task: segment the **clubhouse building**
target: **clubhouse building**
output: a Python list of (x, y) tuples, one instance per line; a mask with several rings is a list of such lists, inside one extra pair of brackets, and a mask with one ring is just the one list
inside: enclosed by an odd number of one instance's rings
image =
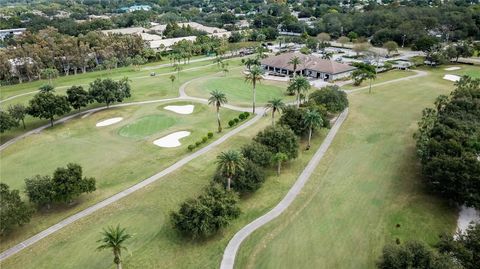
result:
[(325, 59), (322, 59), (316, 56), (311, 55), (307, 55), (300, 53), (292, 52), (290, 53), (284, 53), (276, 56), (272, 56), (262, 60), (261, 64), (267, 74), (278, 76), (293, 76), (294, 70), (293, 65), (289, 63), (295, 56), (299, 58), (300, 62), (296, 69), (296, 74), (317, 79), (322, 79), (326, 81), (332, 81), (344, 78), (349, 77), (356, 68), (352, 66)]

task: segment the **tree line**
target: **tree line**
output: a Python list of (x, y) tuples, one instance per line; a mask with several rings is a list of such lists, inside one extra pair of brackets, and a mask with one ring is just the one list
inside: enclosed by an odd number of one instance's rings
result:
[(18, 190), (10, 190), (9, 186), (4, 183), (0, 183), (0, 207), (2, 214), (0, 214), (0, 235), (6, 235), (16, 227), (21, 226), (29, 222), (36, 208), (40, 210), (45, 207), (49, 209), (52, 204), (70, 204), (83, 193), (90, 193), (96, 190), (96, 182), (95, 178), (83, 177), (83, 168), (79, 165), (74, 163), (70, 163), (65, 167), (60, 167), (55, 170), (52, 176), (48, 175), (36, 175), (30, 178), (25, 179), (25, 192), (30, 202), (31, 203), (27, 203), (21, 199), (20, 194)]
[(45, 85), (40, 88), (38, 93), (34, 95), (27, 106), (20, 104), (10, 105), (6, 111), (0, 110), (0, 134), (8, 130), (20, 126), (20, 122), (25, 129), (25, 116), (29, 115), (36, 118), (49, 120), (51, 126), (53, 126), (55, 117), (60, 117), (70, 112), (72, 108), (79, 110), (93, 102), (104, 103), (108, 107), (115, 102), (123, 102), (123, 100), (131, 96), (131, 88), (128, 78), (124, 78), (118, 81), (107, 78), (108, 79), (97, 79), (90, 83), (88, 91), (84, 90), (82, 86), (73, 86), (67, 89), (66, 96), (62, 95), (54, 94), (54, 87), (50, 85)]
[[(287, 105), (280, 99), (269, 100), (267, 107), (271, 109), (272, 119), (272, 125), (259, 132), (249, 144), (245, 144), (238, 150), (228, 150), (219, 154), (216, 159), (216, 169), (211, 182), (198, 197), (183, 202), (178, 210), (171, 213), (171, 220), (174, 227), (181, 234), (192, 239), (205, 238), (215, 234), (239, 216), (241, 212), (238, 204), (241, 198), (258, 190), (266, 180), (266, 171), (271, 168), (275, 169), (277, 176), (281, 173), (282, 164), (297, 158), (300, 146), (300, 139), (307, 138), (307, 150), (309, 149), (313, 132), (323, 127), (329, 127), (329, 120), (348, 106), (348, 101), (345, 93), (336, 87), (328, 87), (320, 91), (316, 91), (309, 95), (308, 101), (299, 102), (294, 105)], [(217, 108), (217, 115), (219, 118), (219, 108), (227, 102), (225, 95), (219, 91), (213, 91), (208, 102)], [(275, 112), (283, 112), (276, 125)], [(299, 75), (296, 79), (303, 78)], [(255, 70), (255, 66), (251, 70)]]
[[(457, 205), (465, 205), (480, 209), (480, 203), (480, 80), (465, 76), (455, 84), (456, 88), (449, 96), (440, 95), (434, 103), (434, 108), (424, 108), (418, 130), (414, 136), (416, 142), (417, 154), (421, 162), (423, 180), (430, 191)], [(421, 242), (415, 240), (402, 243), (398, 238), (395, 244), (386, 245), (377, 264), (377, 268), (402, 269), (412, 268), (431, 269), (471, 269), (478, 268), (480, 257), (480, 224), (472, 222), (465, 231), (458, 231), (455, 235), (445, 234), (440, 236), (440, 240), (433, 249)]]
[(2, 84), (9, 84), (45, 78), (50, 79), (62, 74), (67, 76), (79, 72), (85, 73), (89, 70), (95, 70), (110, 69), (133, 64), (137, 61), (135, 57), (139, 56), (146, 60), (156, 59), (155, 52), (146, 48), (140, 36), (134, 35), (104, 34), (100, 32), (91, 32), (77, 37), (61, 34), (54, 28), (49, 27), (36, 33), (26, 32), (12, 40), (12, 44), (4, 49), (0, 50), (0, 80)]

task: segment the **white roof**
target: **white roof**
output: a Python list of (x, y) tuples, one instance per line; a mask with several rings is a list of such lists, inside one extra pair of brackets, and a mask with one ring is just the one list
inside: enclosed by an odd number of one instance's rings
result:
[[(155, 49), (157, 49), (161, 47), (162, 44), (165, 48), (168, 48), (180, 41), (186, 39), (184, 40), (194, 41), (196, 40), (196, 36), (186, 36), (188, 37), (170, 38), (166, 39), (156, 40), (150, 42), (150, 48)], [(221, 33), (216, 33), (208, 35), (208, 36), (213, 37), (213, 36), (221, 38), (223, 37), (228, 38), (231, 34), (231, 32), (223, 32)]]
[(129, 28), (122, 28), (107, 30), (103, 30), (102, 32), (106, 34), (110, 33), (125, 34), (134, 34), (146, 32), (148, 31), (148, 29), (141, 27), (131, 27)]
[(146, 33), (139, 33), (140, 37), (141, 35), (142, 40), (147, 41), (162, 40), (162, 37), (158, 35)]

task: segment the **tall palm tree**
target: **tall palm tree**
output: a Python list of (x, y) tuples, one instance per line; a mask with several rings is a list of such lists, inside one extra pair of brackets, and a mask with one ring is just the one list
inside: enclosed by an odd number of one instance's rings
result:
[(173, 89), (175, 79), (176, 81), (176, 76), (172, 74), (173, 75), (170, 75), (169, 79), (171, 80), (172, 84), (172, 91)]
[(264, 73), (262, 68), (260, 66), (256, 65), (252, 67), (250, 71), (245, 77), (245, 81), (251, 83), (253, 87), (253, 113), (255, 114), (256, 94), (256, 85), (262, 78), (263, 73)]
[(312, 132), (314, 128), (319, 127), (323, 124), (323, 121), (321, 116), (318, 111), (312, 110), (307, 110), (304, 118), (304, 122), (303, 123), (309, 128), (309, 132), (308, 143), (307, 149), (309, 149), (311, 145), (311, 140)]
[(217, 117), (218, 127), (218, 132), (220, 133), (222, 130), (220, 118), (220, 107), (228, 102), (228, 101), (225, 94), (223, 92), (216, 90), (214, 90), (210, 92), (210, 96), (208, 100), (208, 105), (213, 104), (216, 108)]
[(275, 98), (267, 102), (266, 108), (271, 108), (272, 110), (272, 126), (276, 125), (275, 124), (275, 119), (274, 121), (275, 113), (276, 111), (281, 110), (286, 106), (282, 99), (278, 98)]
[(293, 76), (295, 79), (296, 75), (296, 72), (298, 65), (302, 64), (301, 63), (300, 58), (297, 56), (293, 56), (295, 57), (292, 57), (288, 63), (289, 64), (293, 65), (293, 72), (294, 72)]
[(299, 77), (294, 77), (290, 82), (287, 88), (287, 91), (296, 94), (296, 97), (297, 109), (300, 105), (300, 96), (303, 92), (305, 96), (308, 91), (309, 91), (311, 86), (307, 78), (306, 78), (302, 76), (297, 76)]
[(368, 78), (370, 82), (369, 85), (369, 93), (371, 93), (372, 84), (372, 80), (376, 79), (376, 73), (372, 72), (367, 72), (365, 73), (365, 77), (367, 80)]
[(240, 170), (240, 171), (243, 170), (244, 163), (244, 159), (242, 155), (239, 151), (233, 150), (229, 150), (225, 152), (223, 152), (218, 156), (217, 157), (217, 163), (219, 166), (220, 172), (221, 170), (223, 174), (227, 176), (227, 190), (231, 190), (231, 181), (236, 172)]
[(97, 247), (97, 250), (112, 249), (114, 256), (114, 262), (116, 265), (117, 269), (122, 269), (121, 260), (121, 250), (128, 250), (124, 245), (126, 240), (132, 237), (131, 235), (126, 232), (125, 228), (121, 228), (118, 224), (115, 228), (110, 226), (106, 229), (103, 229), (102, 235), (101, 239), (96, 242), (101, 243), (101, 245)]
[(251, 71), (251, 67), (255, 65), (259, 65), (260, 63), (260, 61), (256, 58), (248, 58), (244, 60), (243, 61), (244, 65), (246, 66), (249, 71)]

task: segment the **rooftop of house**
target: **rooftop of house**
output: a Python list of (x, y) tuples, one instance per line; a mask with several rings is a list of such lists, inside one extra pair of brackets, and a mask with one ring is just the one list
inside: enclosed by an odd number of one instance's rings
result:
[(293, 65), (290, 63), (293, 57), (299, 57), (300, 63), (297, 67), (297, 71), (307, 69), (319, 72), (332, 74), (336, 74), (351, 71), (357, 68), (352, 66), (336, 62), (331, 60), (323, 59), (313, 55), (306, 55), (301, 53), (295, 52), (288, 53), (284, 53), (279, 55), (266, 58), (261, 61), (261, 64), (293, 71)]

